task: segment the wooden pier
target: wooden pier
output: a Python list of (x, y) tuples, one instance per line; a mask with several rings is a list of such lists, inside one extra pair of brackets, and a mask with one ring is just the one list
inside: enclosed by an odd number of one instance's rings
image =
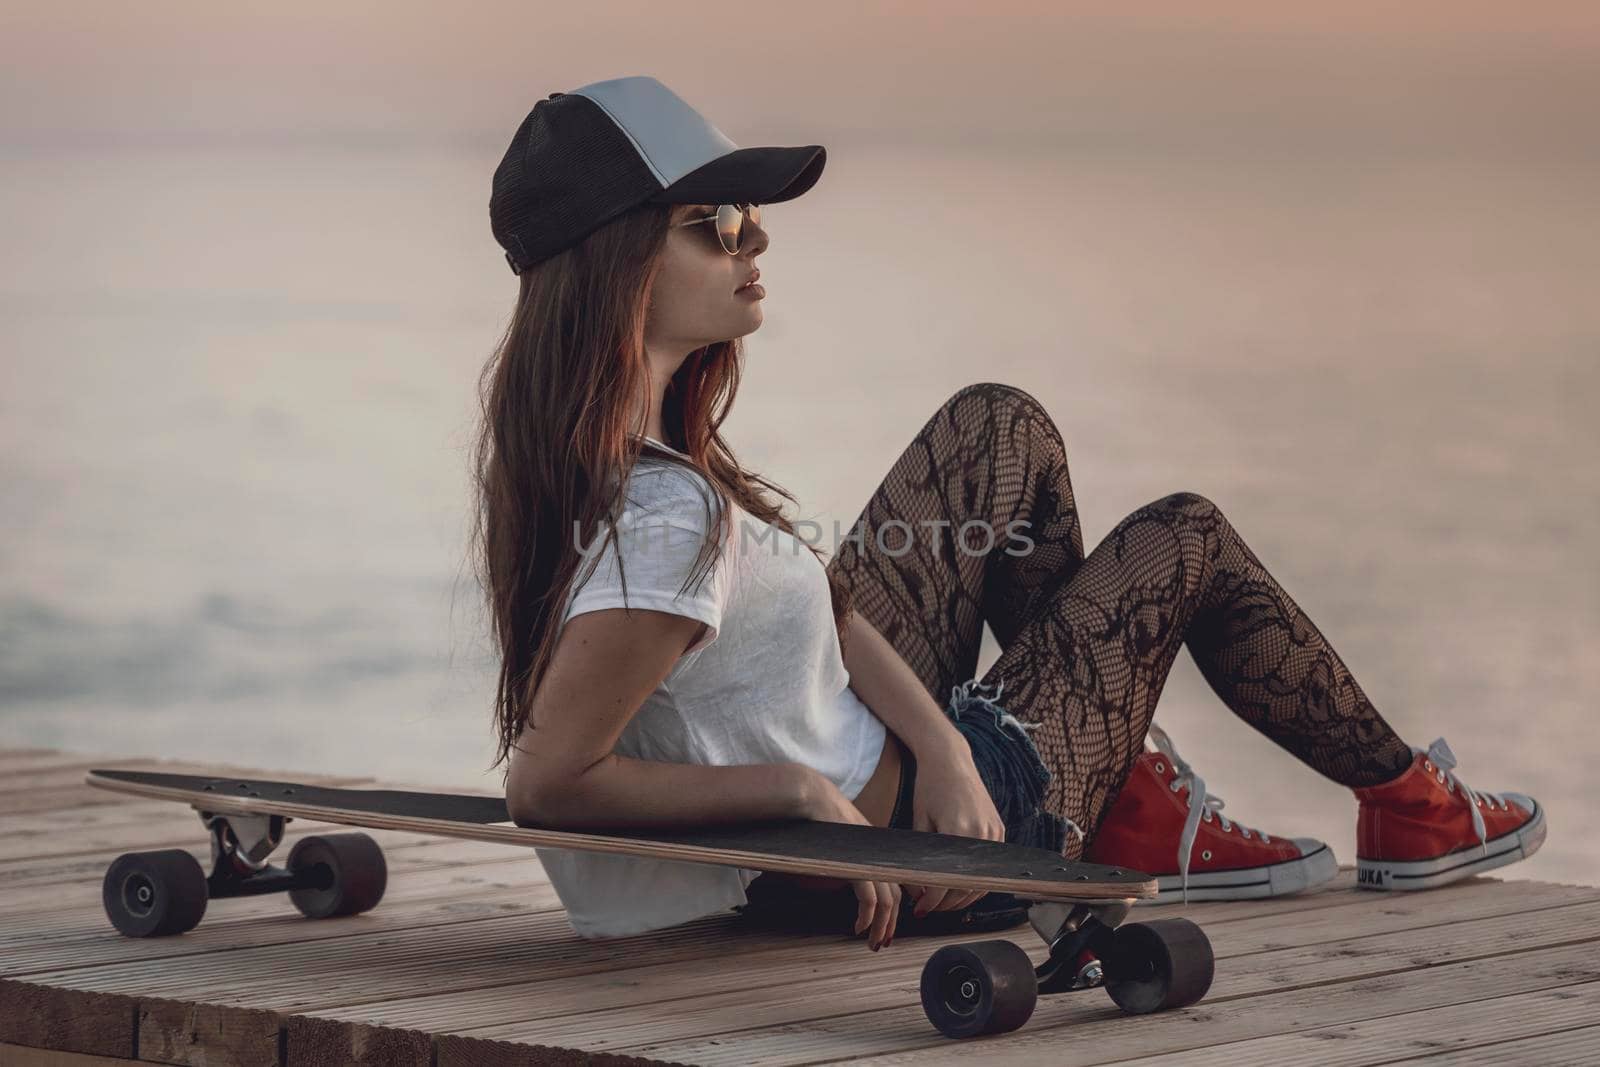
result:
[[(1190, 1009), (1138, 1017), (1121, 1014), (1101, 990), (1041, 997), (1032, 1019), (1017, 1032), (958, 1043), (940, 1036), (924, 1018), (917, 990), (922, 963), (943, 942), (1007, 936), (1040, 960), (1043, 946), (1029, 928), (949, 938), (903, 937), (876, 954), (858, 940), (745, 930), (731, 914), (631, 938), (589, 942), (574, 936), (532, 850), (373, 829), (389, 860), (387, 896), (369, 914), (307, 921), (280, 894), (215, 900), (197, 929), (175, 938), (126, 939), (108, 924), (99, 895), (106, 866), (122, 852), (182, 846), (207, 863), (210, 850), (198, 816), (184, 805), (119, 796), (82, 784), (91, 766), (234, 774), (361, 787), (465, 791), (452, 785), (313, 776), (286, 769), (184, 764), (15, 747), (0, 750), (0, 1065), (91, 1065), (133, 1060), (198, 1067), (378, 1064), (424, 1067), (671, 1062), (706, 1064), (912, 1063), (926, 1067), (978, 1056), (983, 1064), (1421, 1064), (1600, 1064), (1600, 888), (1484, 877), (1413, 895), (1357, 891), (1350, 868), (1319, 891), (1267, 901), (1140, 907), (1134, 918), (1185, 915), (1204, 925), (1217, 954), (1216, 979), (1206, 999)], [(336, 827), (294, 819), (274, 861), (281, 863), (296, 836)]]

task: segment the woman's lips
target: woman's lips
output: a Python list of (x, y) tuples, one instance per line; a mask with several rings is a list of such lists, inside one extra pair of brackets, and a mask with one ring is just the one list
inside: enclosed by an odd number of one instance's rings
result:
[(765, 289), (758, 283), (750, 283), (736, 290), (736, 295), (747, 296), (757, 298), (763, 298), (766, 294)]

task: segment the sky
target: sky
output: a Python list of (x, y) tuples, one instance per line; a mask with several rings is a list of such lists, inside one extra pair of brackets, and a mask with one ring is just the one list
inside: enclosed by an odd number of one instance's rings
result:
[(619, 3), (274, 3), (11, 4), (0, 15), (0, 140), (8, 151), (217, 142), (338, 144), (355, 150), (401, 144), (502, 145), (533, 102), (554, 91), (625, 74), (650, 73), (702, 108), (736, 143), (990, 143), (1010, 149), (1215, 150), (1254, 146), (1295, 151), (1536, 147), (1593, 153), (1595, 143), (1572, 138), (1572, 119), (1600, 94), (1600, 5), (1589, 3), (1470, 3), (1301, 5), (1272, 3), (1102, 5), (926, 2), (789, 5)]

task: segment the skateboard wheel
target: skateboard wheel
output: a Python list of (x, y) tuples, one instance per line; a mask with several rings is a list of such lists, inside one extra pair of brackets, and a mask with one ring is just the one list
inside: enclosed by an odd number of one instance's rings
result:
[(103, 881), (102, 898), (107, 917), (118, 931), (129, 937), (169, 936), (184, 933), (197, 925), (205, 913), (209, 896), (206, 875), (199, 861), (184, 849), (170, 849), (122, 854), (109, 865)]
[(1113, 1001), (1126, 1012), (1138, 1015), (1197, 1003), (1208, 991), (1214, 977), (1214, 955), (1208, 938), (1198, 925), (1188, 919), (1174, 918), (1121, 925), (1115, 929), (1112, 947), (1104, 959), (1104, 983)]
[(1023, 1025), (1033, 1014), (1038, 994), (1036, 971), (1027, 953), (1011, 941), (993, 940), (943, 946), (930, 957), (923, 969), (920, 986), (922, 1004), (929, 1021), (946, 1037), (959, 1038), (1012, 1031)]
[(286, 865), (291, 873), (311, 872), (318, 877), (319, 886), (290, 889), (291, 902), (305, 917), (316, 919), (358, 914), (374, 908), (384, 895), (387, 878), (386, 862), (380, 846), (367, 833), (351, 832), (308, 836), (299, 840), (290, 852)]

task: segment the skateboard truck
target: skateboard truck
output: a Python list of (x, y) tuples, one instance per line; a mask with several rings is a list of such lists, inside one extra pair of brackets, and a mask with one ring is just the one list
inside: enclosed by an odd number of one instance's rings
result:
[(1045, 941), (1049, 949), (1049, 957), (1035, 968), (1038, 990), (1042, 994), (1097, 987), (1104, 983), (1104, 968), (1101, 961), (1112, 949), (1115, 928), (1131, 910), (1131, 905), (1123, 900), (1101, 904), (1045, 902), (1032, 904), (1028, 913), (1030, 924)]
[(269, 856), (281, 842), (285, 825), (293, 817), (274, 815), (221, 815), (193, 806), (209, 832), (213, 870), (218, 870), (225, 859), (247, 871), (259, 871), (265, 867)]
[(211, 853), (210, 873), (206, 878), (208, 897), (212, 899), (260, 894), (304, 888), (324, 888), (327, 880), (325, 872), (311, 869), (292, 872), (270, 864), (269, 857), (282, 841), (286, 822), (292, 821), (292, 816), (248, 814), (224, 814), (208, 811), (197, 805), (191, 805), (207, 828)]

